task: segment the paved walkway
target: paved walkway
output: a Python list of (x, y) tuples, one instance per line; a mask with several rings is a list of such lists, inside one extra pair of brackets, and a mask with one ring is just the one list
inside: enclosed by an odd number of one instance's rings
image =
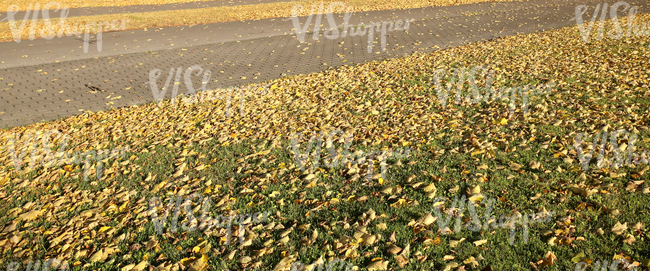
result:
[[(311, 34), (305, 35), (306, 43), (300, 43), (292, 30), (292, 20), (277, 19), (209, 24), (197, 26), (104, 33), (102, 52), (98, 52), (93, 43), (85, 55), (81, 46), (83, 42), (71, 37), (0, 44), (3, 53), (0, 62), (0, 68), (8, 70), (0, 72), (0, 127), (9, 127), (65, 117), (89, 110), (94, 112), (111, 108), (153, 102), (152, 90), (147, 83), (151, 69), (161, 69), (163, 74), (157, 81), (160, 89), (171, 68), (187, 68), (195, 64), (213, 72), (208, 89), (263, 81), (290, 75), (318, 72), (331, 67), (361, 63), (373, 60), (405, 56), (417, 51), (425, 52), (507, 36), (575, 25), (575, 6), (584, 4), (590, 7), (588, 15), (592, 13), (598, 0), (535, 0), (526, 2), (488, 3), (448, 7), (354, 13), (349, 24), (365, 23), (401, 19), (414, 19), (408, 31), (389, 32), (387, 51), (381, 52), (379, 39), (375, 35), (373, 53), (367, 53), (368, 35), (330, 40), (322, 36), (315, 42)], [(646, 1), (629, 0), (629, 4), (639, 6), (639, 12), (650, 11)], [(108, 91), (89, 94), (86, 83)], [(201, 81), (199, 76), (193, 76), (194, 87), (199, 89)], [(182, 77), (179, 93), (187, 92)], [(338, 16), (335, 23), (342, 24), (342, 16)], [(322, 23), (328, 28), (328, 21), (324, 17)], [(301, 17), (301, 25), (307, 18)], [(166, 97), (172, 96), (168, 89)]]
[[(258, 4), (282, 2), (286, 2), (286, 0), (232, 0), (228, 1), (224, 0), (218, 0), (216, 1), (188, 2), (189, 3), (176, 3), (156, 5), (138, 5), (119, 7), (92, 7), (74, 8), (70, 9), (67, 17), (92, 16), (97, 15), (114, 14), (137, 13), (163, 11), (171, 10), (192, 9), (229, 6), (253, 5)], [(60, 11), (51, 10), (49, 13), (49, 17), (56, 21), (60, 16)], [(14, 17), (16, 20), (24, 18), (26, 11), (21, 11), (15, 13)], [(7, 18), (7, 12), (0, 12), (0, 20)], [(37, 15), (37, 19), (42, 19), (42, 12), (39, 11)], [(32, 11), (29, 16), (30, 20), (34, 14)], [(21, 8), (26, 8), (30, 5), (25, 6), (18, 6)], [(44, 5), (40, 5), (41, 10)]]

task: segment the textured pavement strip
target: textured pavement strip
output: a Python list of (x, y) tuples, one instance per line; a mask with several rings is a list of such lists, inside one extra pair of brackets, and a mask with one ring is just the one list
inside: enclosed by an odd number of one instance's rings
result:
[[(367, 35), (329, 40), (321, 35), (316, 42), (311, 34), (305, 34), (305, 43), (301, 44), (293, 33), (291, 20), (275, 19), (215, 24), (191, 28), (187, 27), (167, 28), (161, 30), (117, 32), (116, 36), (104, 40), (105, 51), (98, 53), (92, 46), (87, 54), (77, 53), (76, 57), (90, 58), (54, 63), (45, 57), (22, 63), (2, 63), (13, 67), (1, 73), (0, 127), (9, 127), (69, 116), (89, 110), (94, 112), (111, 108), (153, 102), (152, 90), (147, 83), (151, 69), (161, 69), (162, 75), (157, 82), (161, 89), (171, 68), (187, 68), (193, 65), (199, 65), (213, 72), (207, 89), (264, 81), (290, 75), (318, 72), (328, 68), (408, 55), (416, 51), (434, 51), (433, 45), (445, 48), (517, 34), (575, 25), (574, 14), (576, 5), (587, 4), (591, 11), (597, 2), (559, 1), (548, 0), (527, 2), (481, 4), (450, 7), (355, 13), (349, 24), (415, 18), (408, 31), (389, 32), (387, 51), (382, 53), (377, 34), (372, 53), (367, 53)], [(76, 46), (72, 37), (58, 39), (29, 41), (33, 46), (27, 47), (21, 43), (0, 44), (2, 48), (13, 47), (11, 55), (31, 54), (45, 56), (44, 49), (54, 49), (47, 42), (58, 42), (70, 48)], [(97, 56), (121, 46), (128, 48), (123, 55)], [(86, 83), (104, 89), (108, 92), (88, 93)], [(630, 5), (639, 5), (639, 12), (648, 12), (648, 4), (630, 1)], [(193, 76), (194, 89), (200, 87), (201, 76)], [(484, 11), (489, 8), (490, 12), (468, 16), (461, 13)], [(179, 93), (187, 92), (182, 77)], [(153, 39), (149, 44), (139, 44), (140, 40)], [(323, 28), (329, 28), (326, 18), (322, 18)], [(337, 24), (342, 23), (342, 14), (337, 20)], [(199, 38), (211, 33), (211, 37), (204, 39)], [(174, 46), (166, 45), (167, 40), (173, 42)], [(303, 23), (307, 20), (302, 17), (299, 22)], [(170, 89), (165, 96), (171, 97)], [(129, 41), (135, 37), (139, 42)]]
[[(70, 8), (67, 17), (92, 16), (110, 14), (120, 14), (137, 13), (187, 9), (195, 9), (213, 7), (238, 6), (243, 5), (250, 5), (282, 2), (286, 2), (286, 0), (238, 0), (228, 1), (223, 0), (219, 1), (207, 1), (199, 2), (175, 3), (156, 5), (138, 5), (119, 7), (92, 7)], [(53, 9), (58, 7), (54, 5), (48, 14), (51, 19), (57, 21), (61, 15), (60, 11), (54, 11)], [(19, 11), (13, 16), (16, 20), (24, 18), (26, 11)], [(7, 18), (6, 10), (1, 12), (0, 13), (0, 20)], [(36, 18), (41, 20), (43, 17), (43, 13), (39, 11)], [(29, 19), (31, 20), (34, 13), (30, 11)], [(26, 8), (30, 5), (20, 6), (18, 8)], [(42, 10), (43, 5), (39, 6)], [(33, 10), (35, 5), (32, 5)]]
[[(179, 48), (185, 48), (191, 46), (213, 44), (293, 34), (293, 25), (291, 20), (285, 22), (285, 18), (268, 19), (252, 21), (216, 23), (203, 25), (157, 28), (150, 29), (103, 33), (102, 51), (98, 52), (97, 45), (90, 44), (87, 53), (83, 53), (83, 36), (56, 38), (49, 40), (40, 39), (32, 41), (23, 40), (19, 43), (13, 42), (0, 43), (3, 51), (16, 52), (12, 54), (5, 54), (0, 56), (0, 68), (8, 68), (35, 65), (60, 61), (67, 61), (140, 52)], [(353, 14), (349, 24), (356, 25), (360, 22), (382, 21), (394, 18), (411, 18), (416, 20), (429, 19), (444, 19), (444, 16), (451, 17), (463, 16), (462, 13), (481, 11), (498, 11), (524, 9), (531, 5), (527, 2), (489, 3), (448, 7), (436, 7), (419, 9), (387, 11), (359, 12)], [(97, 36), (91, 35), (90, 42), (96, 42)], [(339, 25), (342, 21), (342, 14), (336, 20)], [(329, 27), (324, 17), (322, 21), (325, 27)], [(301, 17), (299, 22), (304, 23), (307, 17)], [(312, 21), (312, 30), (315, 17)]]

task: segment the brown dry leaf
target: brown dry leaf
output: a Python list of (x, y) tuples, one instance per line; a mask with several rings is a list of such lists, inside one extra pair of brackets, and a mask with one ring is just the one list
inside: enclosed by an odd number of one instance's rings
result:
[(309, 181), (315, 179), (316, 177), (316, 175), (312, 173), (313, 174), (308, 174), (304, 179), (305, 181)]
[(636, 240), (636, 239), (633, 235), (629, 234), (628, 234), (626, 238), (622, 241), (625, 243), (629, 245), (633, 244)]
[(612, 229), (612, 233), (613, 231), (616, 235), (620, 235), (623, 234), (626, 229), (627, 231), (627, 222), (623, 224), (622, 224), (619, 222), (617, 222)]
[(523, 165), (513, 162), (512, 161), (509, 165), (511, 170), (515, 171), (519, 171), (523, 166)]
[(405, 257), (409, 257), (408, 256), (410, 253), (410, 244), (407, 244), (405, 248), (404, 248), (400, 254), (401, 255)]
[(532, 169), (539, 169), (541, 167), (541, 163), (535, 161), (531, 161), (529, 164), (529, 167)]
[(368, 246), (373, 245), (376, 241), (380, 239), (380, 235), (378, 234), (373, 235), (365, 234), (364, 237), (362, 237), (364, 241), (364, 244)]
[(423, 182), (418, 182), (416, 183), (411, 185), (414, 189), (418, 189), (424, 185), (426, 184)]
[(277, 264), (273, 270), (275, 271), (288, 270), (286, 271), (290, 270), (291, 265), (296, 261), (297, 257), (297, 255), (287, 255)]
[(476, 246), (480, 246), (487, 243), (487, 239), (482, 239), (484, 240), (480, 240), (473, 242), (475, 245)]
[(208, 269), (208, 257), (204, 254), (199, 258), (195, 258), (195, 259), (188, 262), (188, 265), (183, 264), (188, 267), (188, 271), (204, 271)]
[(33, 210), (26, 213), (20, 215), (19, 218), (25, 220), (33, 220), (37, 218), (42, 212), (39, 210)]
[(100, 250), (96, 252), (91, 256), (89, 260), (93, 263), (102, 260), (103, 256), (103, 249), (100, 249)]
[(408, 263), (409, 261), (407, 257), (400, 255), (399, 255), (395, 257), (395, 259), (397, 263), (400, 267), (400, 268), (404, 268)]
[(379, 223), (378, 225), (377, 223), (377, 227), (379, 230), (383, 230), (382, 231), (387, 229), (387, 224), (385, 223)]
[(395, 255), (401, 252), (402, 250), (403, 249), (399, 247), (394, 244), (391, 244), (388, 249), (387, 251), (392, 254)]
[(420, 218), (417, 222), (423, 224), (427, 226), (435, 222), (438, 219), (435, 217), (433, 217), (431, 213), (428, 214)]
[(432, 183), (423, 188), (424, 191), (427, 192), (431, 192), (435, 194), (436, 191), (437, 193), (437, 189), (436, 186)]
[(2, 232), (3, 233), (7, 233), (11, 232), (15, 230), (17, 226), (17, 223), (14, 221), (11, 222), (11, 223), (6, 226), (5, 227)]
[(558, 241), (559, 241), (557, 237), (554, 236), (548, 239), (550, 240), (547, 241), (547, 245), (548, 243), (551, 247), (552, 246), (556, 245)]
[(470, 257), (463, 261), (463, 263), (467, 265), (468, 264), (474, 269), (478, 268), (479, 263), (478, 262), (474, 257)]
[(544, 256), (543, 260), (542, 258), (542, 263), (538, 266), (543, 267), (549, 266), (554, 264), (555, 260), (557, 260), (557, 258), (553, 252), (552, 251), (548, 251)]
[(459, 244), (465, 240), (465, 238), (461, 238), (460, 240), (450, 240), (450, 247), (454, 248), (458, 246)]
[(250, 262), (251, 262), (252, 258), (248, 256), (244, 256), (243, 258), (242, 256), (238, 262), (241, 264), (246, 264)]
[(130, 270), (133, 271), (142, 271), (146, 269), (149, 265), (150, 264), (146, 261), (142, 261), (132, 269)]
[(370, 271), (379, 270), (387, 270), (387, 267), (389, 262), (387, 261), (385, 261), (380, 258), (381, 259), (376, 259), (371, 262), (366, 268)]
[(476, 195), (481, 193), (481, 190), (480, 185), (477, 185), (473, 187), (470, 187), (468, 193), (469, 191), (469, 195)]
[(447, 264), (443, 270), (444, 271), (449, 271), (458, 267), (459, 265), (459, 264), (455, 262), (451, 262)]
[(395, 235), (396, 233), (394, 230), (389, 238), (389, 241), (393, 243), (396, 243), (397, 242), (396, 239)]
[(415, 255), (416, 260), (420, 263), (422, 263), (426, 261), (428, 257), (428, 255)]
[(573, 187), (569, 187), (569, 190), (576, 194), (580, 195), (584, 197), (590, 197), (593, 193), (594, 191), (590, 189), (580, 187), (576, 186), (571, 186)]
[(14, 244), (18, 244), (22, 239), (23, 238), (19, 235), (13, 235), (13, 236), (9, 238), (9, 241)]

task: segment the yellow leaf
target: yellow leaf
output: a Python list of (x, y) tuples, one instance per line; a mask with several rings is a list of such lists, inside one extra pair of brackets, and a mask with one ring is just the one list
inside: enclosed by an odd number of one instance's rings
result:
[(436, 186), (432, 183), (423, 188), (424, 191), (427, 192), (432, 192), (437, 191), (437, 190)]
[(98, 233), (102, 233), (106, 231), (107, 231), (113, 227), (107, 226), (103, 226), (105, 227), (101, 227), (99, 231), (98, 232)]
[(395, 208), (399, 208), (407, 206), (406, 200), (404, 199), (399, 199), (398, 201), (390, 205), (390, 206)]
[(471, 156), (473, 156), (485, 153), (485, 150), (478, 150), (473, 152), (472, 151)]
[(585, 256), (586, 255), (582, 252), (581, 252), (577, 254), (572, 258), (572, 262), (576, 263), (576, 264), (582, 260)]
[(478, 194), (474, 195), (468, 198), (468, 200), (472, 202), (473, 203), (477, 203), (475, 202), (483, 201), (481, 200), (485, 197), (481, 194)]

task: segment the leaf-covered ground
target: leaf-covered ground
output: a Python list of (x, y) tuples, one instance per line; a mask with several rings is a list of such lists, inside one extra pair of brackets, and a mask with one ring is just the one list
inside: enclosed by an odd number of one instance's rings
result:
[[(423, 54), (274, 80), (272, 90), (267, 95), (246, 97), (243, 116), (239, 110), (239, 95), (232, 97), (233, 115), (226, 118), (224, 100), (187, 105), (149, 104), (81, 115), (4, 131), (2, 146), (8, 146), (7, 134), (57, 129), (69, 136), (67, 152), (130, 147), (126, 157), (106, 161), (102, 179), (96, 180), (93, 167), (88, 181), (84, 182), (82, 163), (16, 172), (7, 147), (2, 150), (0, 176), (0, 246), (2, 269), (9, 261), (54, 258), (67, 261), (73, 270), (143, 270), (147, 268), (205, 270), (288, 270), (293, 261), (310, 262), (340, 258), (362, 270), (441, 270), (574, 270), (575, 264), (625, 258), (647, 270), (650, 251), (647, 235), (650, 220), (647, 164), (598, 168), (594, 157), (588, 172), (582, 172), (574, 144), (575, 135), (622, 129), (638, 134), (636, 154), (648, 149), (649, 133), (648, 93), (650, 38), (646, 36), (615, 40), (607, 38), (584, 44), (575, 26), (558, 30), (506, 38)], [(331, 168), (321, 166), (313, 171), (299, 171), (290, 147), (290, 135), (303, 132), (302, 152), (310, 133), (336, 129), (354, 133), (350, 151), (413, 148), (410, 158), (389, 161), (386, 179), (365, 179), (366, 165), (347, 165)], [(226, 243), (226, 230), (169, 232), (170, 217), (162, 235), (155, 232), (148, 204), (153, 196), (163, 200), (195, 193), (212, 199), (209, 216), (273, 211), (266, 222), (249, 225), (243, 242)], [(494, 69), (493, 88), (557, 83), (548, 95), (531, 95), (529, 114), (523, 114), (519, 99), (514, 115), (509, 115), (508, 101), (454, 104), (452, 94), (443, 109), (430, 82), (436, 69), (469, 68), (480, 65)], [(513, 245), (509, 244), (508, 229), (466, 230), (444, 234), (432, 217), (434, 197), (448, 198), (443, 208), (449, 212), (454, 198), (471, 195), (482, 223), (486, 199), (496, 199), (493, 216), (536, 213), (553, 214), (550, 222), (532, 223), (527, 244), (522, 239), (522, 226), (518, 224)], [(614, 150), (607, 145), (603, 155), (611, 162)], [(334, 146), (341, 151), (343, 138), (335, 138)], [(648, 23), (650, 16), (643, 15), (636, 24)], [(200, 201), (191, 206), (199, 218)], [(463, 224), (473, 218), (464, 210)], [(179, 227), (187, 217), (182, 212), (177, 223)], [(24, 140), (16, 143), (18, 151), (25, 146)], [(55, 140), (51, 149), (56, 151), (60, 143)]]

